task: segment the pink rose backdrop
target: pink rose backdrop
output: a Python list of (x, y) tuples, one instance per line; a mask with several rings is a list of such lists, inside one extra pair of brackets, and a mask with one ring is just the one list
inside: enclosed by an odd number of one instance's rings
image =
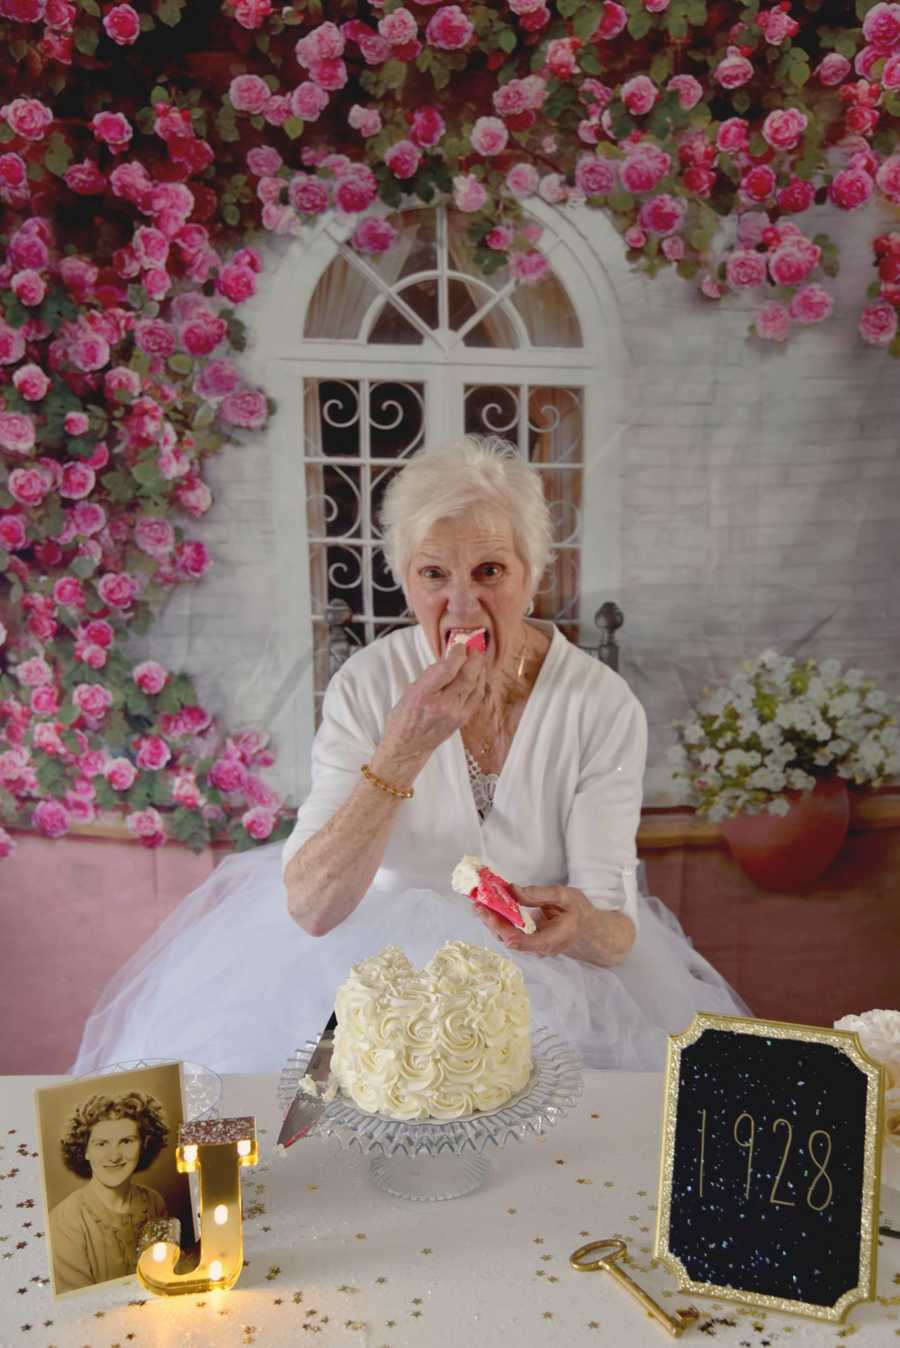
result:
[[(213, 835), (243, 847), (282, 835), (290, 826), (262, 773), (273, 757), (260, 731), (224, 728), (198, 700), (187, 673), (129, 655), (129, 635), (146, 632), (176, 586), (199, 584), (215, 560), (190, 528), (213, 504), (204, 465), (265, 427), (273, 404), (241, 371), (242, 307), (258, 289), (260, 230), (291, 236), (327, 211), (353, 217), (352, 247), (374, 256), (392, 248), (396, 231), (384, 214), (404, 202), (448, 200), (469, 216), (475, 264), (487, 273), (505, 263), (524, 285), (546, 276), (539, 227), (525, 217), (529, 199), (597, 208), (615, 225), (632, 266), (651, 276), (670, 266), (707, 300), (746, 305), (750, 340), (781, 344), (831, 316), (839, 250), (826, 232), (809, 237), (803, 215), (815, 205), (835, 213), (900, 206), (900, 4), (738, 6), (694, 0), (409, 4), (271, 6), (270, 0), (101, 6), (93, 0), (0, 0), (0, 201), (4, 213), (0, 243), (0, 563), (5, 577), (0, 652), (0, 824), (29, 825), (52, 838), (110, 808), (124, 811), (132, 834), (150, 848), (173, 838), (199, 848)], [(860, 340), (899, 356), (900, 234), (880, 227), (873, 211), (871, 286), (858, 299)], [(13, 849), (11, 833), (0, 828), (0, 855)]]

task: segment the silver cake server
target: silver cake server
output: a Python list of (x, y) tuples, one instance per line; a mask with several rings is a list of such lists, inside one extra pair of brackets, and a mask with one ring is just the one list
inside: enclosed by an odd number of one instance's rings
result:
[[(288, 1148), (295, 1142), (308, 1134), (325, 1110), (326, 1104), (321, 1092), (330, 1075), (330, 1067), (334, 1043), (333, 1037), (337, 1022), (336, 1014), (332, 1013), (325, 1026), (306, 1066), (305, 1075), (289, 1107), (280, 1131), (277, 1146), (282, 1149)], [(312, 1094), (303, 1088), (307, 1077), (320, 1088), (318, 1094)]]

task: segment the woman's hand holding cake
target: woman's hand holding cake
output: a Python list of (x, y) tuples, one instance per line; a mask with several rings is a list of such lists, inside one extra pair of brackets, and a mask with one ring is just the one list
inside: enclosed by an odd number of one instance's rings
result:
[(541, 909), (534, 916), (535, 930), (533, 934), (520, 930), (484, 907), (476, 909), (480, 919), (507, 948), (540, 956), (563, 954), (595, 965), (610, 967), (621, 963), (634, 942), (633, 926), (629, 918), (620, 913), (597, 909), (580, 889), (557, 884), (546, 886), (512, 886), (517, 902), (527, 908)]

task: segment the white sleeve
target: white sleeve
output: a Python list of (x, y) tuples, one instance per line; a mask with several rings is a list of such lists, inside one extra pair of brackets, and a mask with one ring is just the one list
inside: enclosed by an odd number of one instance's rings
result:
[(597, 908), (623, 911), (637, 924), (636, 835), (640, 814), (647, 741), (646, 715), (640, 703), (632, 694), (614, 716), (605, 734), (601, 732), (588, 747), (566, 825), (566, 846), (569, 885), (582, 890)]
[(360, 767), (372, 757), (381, 732), (370, 709), (363, 708), (352, 675), (345, 669), (338, 669), (329, 681), (323, 702), (321, 723), (314, 740), (311, 755), (311, 787), (309, 795), (299, 808), (296, 822), (282, 849), (282, 870), (308, 839), (321, 829), (349, 797), (360, 780)]

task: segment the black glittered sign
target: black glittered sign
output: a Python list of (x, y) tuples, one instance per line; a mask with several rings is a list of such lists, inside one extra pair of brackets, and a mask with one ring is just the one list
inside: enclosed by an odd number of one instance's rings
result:
[(796, 1311), (828, 1319), (841, 1319), (851, 1305), (874, 1296), (882, 1070), (862, 1052), (856, 1036), (847, 1032), (700, 1014), (687, 1031), (669, 1041), (656, 1254), (677, 1272), (681, 1288)]

